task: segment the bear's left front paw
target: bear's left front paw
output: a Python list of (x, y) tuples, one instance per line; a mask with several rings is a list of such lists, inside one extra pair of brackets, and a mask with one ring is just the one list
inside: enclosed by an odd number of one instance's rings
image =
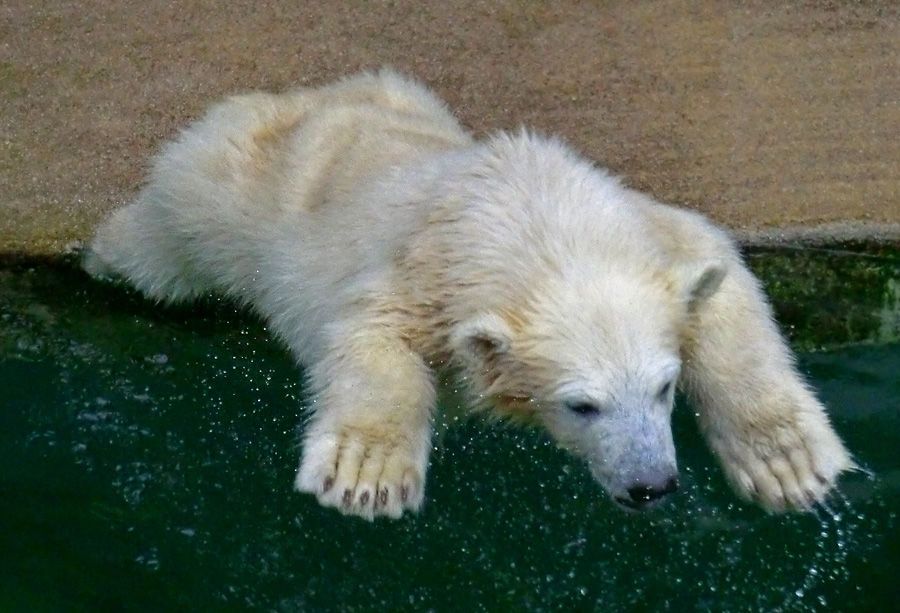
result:
[(306, 439), (303, 457), (295, 482), (296, 490), (314, 494), (322, 505), (336, 508), (345, 514), (359, 516), (371, 521), (376, 516), (400, 518), (405, 510), (417, 511), (423, 502), (428, 443), (427, 430), (423, 439), (411, 444), (414, 437), (380, 437), (364, 429), (342, 428), (339, 433), (318, 433)]
[(805, 511), (822, 502), (835, 485), (838, 476), (842, 471), (854, 469), (856, 465), (822, 413), (798, 416), (794, 423), (777, 423), (766, 429), (746, 423), (736, 434), (710, 433), (710, 443), (719, 456), (727, 476), (737, 493), (771, 511), (778, 512), (789, 510)]

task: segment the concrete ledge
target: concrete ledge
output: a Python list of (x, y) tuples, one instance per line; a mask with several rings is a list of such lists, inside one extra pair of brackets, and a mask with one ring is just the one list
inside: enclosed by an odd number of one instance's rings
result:
[(797, 245), (819, 246), (821, 245), (850, 242), (886, 243), (900, 246), (900, 223), (892, 223), (878, 224), (854, 221), (843, 221), (820, 225), (816, 227), (796, 227), (770, 228), (734, 231), (735, 238), (744, 246), (755, 247)]

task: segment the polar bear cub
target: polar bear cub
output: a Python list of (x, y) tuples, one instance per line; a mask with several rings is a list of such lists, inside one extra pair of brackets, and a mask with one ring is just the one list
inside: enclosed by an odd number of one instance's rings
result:
[(156, 159), (147, 184), (133, 203), (115, 212), (98, 230), (83, 264), (92, 275), (123, 277), (152, 299), (174, 303), (217, 292), (257, 311), (309, 375), (312, 409), (295, 486), (349, 515), (399, 517), (422, 506), (436, 393), (433, 367), (453, 365), (471, 393), (473, 407), (543, 426), (559, 444), (583, 458), (598, 482), (618, 504), (639, 510), (651, 507), (677, 488), (677, 467), (670, 422), (675, 388), (680, 385), (694, 402), (702, 431), (737, 493), (771, 510), (808, 509), (825, 498), (840, 473), (854, 466), (820, 404), (799, 375), (758, 285), (727, 236), (698, 214), (660, 204), (628, 188), (557, 141), (522, 131), (476, 142), (428, 89), (388, 70), (280, 95), (254, 94), (229, 98), (179, 135)]

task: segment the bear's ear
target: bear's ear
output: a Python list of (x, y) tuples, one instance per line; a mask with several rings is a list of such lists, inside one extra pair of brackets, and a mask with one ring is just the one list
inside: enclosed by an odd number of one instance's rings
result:
[(506, 321), (498, 315), (493, 313), (485, 313), (474, 317), (458, 324), (451, 333), (450, 342), (454, 351), (470, 358), (485, 359), (506, 352), (511, 344), (512, 331)]
[(690, 264), (683, 267), (681, 272), (683, 292), (688, 305), (688, 309), (692, 311), (700, 304), (713, 295), (719, 288), (727, 273), (727, 268), (721, 260), (708, 260)]

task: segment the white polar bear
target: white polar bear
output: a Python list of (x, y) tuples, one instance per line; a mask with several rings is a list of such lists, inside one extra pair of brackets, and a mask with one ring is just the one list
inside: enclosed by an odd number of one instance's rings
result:
[(435, 399), (434, 365), (454, 364), (478, 407), (544, 426), (557, 442), (585, 459), (598, 482), (620, 505), (647, 509), (678, 486), (670, 419), (676, 385), (681, 385), (696, 405), (701, 429), (737, 492), (771, 510), (808, 509), (825, 498), (839, 474), (854, 465), (816, 398), (798, 374), (758, 285), (727, 236), (697, 214), (663, 205), (629, 189), (558, 142), (520, 131), (475, 142), (431, 91), (388, 70), (282, 95), (252, 94), (226, 100), (168, 144), (156, 160), (147, 185), (132, 204), (115, 212), (98, 231), (83, 264), (94, 276), (121, 275), (152, 299), (175, 303), (213, 292), (234, 298), (259, 313), (307, 371), (314, 395), (295, 487), (350, 515), (397, 517), (422, 505)]

